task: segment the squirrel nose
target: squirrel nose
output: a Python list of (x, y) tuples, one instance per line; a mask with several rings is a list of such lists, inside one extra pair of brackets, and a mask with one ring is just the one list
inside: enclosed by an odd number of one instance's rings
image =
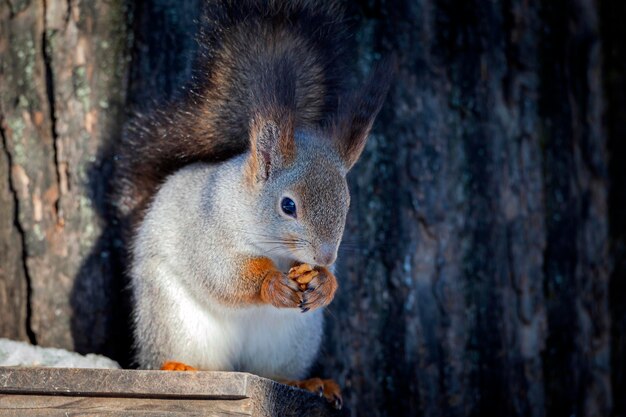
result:
[(326, 266), (331, 265), (336, 259), (336, 254), (335, 245), (331, 244), (325, 244), (320, 245), (317, 255), (315, 256), (315, 260), (319, 265)]

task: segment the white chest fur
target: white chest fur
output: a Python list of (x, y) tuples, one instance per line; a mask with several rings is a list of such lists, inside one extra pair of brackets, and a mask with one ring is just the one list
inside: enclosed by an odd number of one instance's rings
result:
[(302, 313), (297, 309), (279, 309), (272, 306), (253, 306), (235, 309), (210, 302), (199, 302), (192, 297), (187, 297), (177, 294), (174, 299), (178, 300), (175, 312), (179, 324), (177, 337), (172, 348), (178, 352), (176, 359), (193, 364), (205, 370), (244, 371), (272, 378), (301, 378), (316, 355), (322, 332), (322, 310)]

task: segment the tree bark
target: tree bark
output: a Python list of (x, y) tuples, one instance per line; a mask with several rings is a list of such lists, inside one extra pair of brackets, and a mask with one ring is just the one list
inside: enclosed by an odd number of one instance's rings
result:
[(613, 260), (613, 268), (609, 290), (611, 315), (611, 371), (614, 396), (614, 416), (626, 416), (626, 397), (623, 393), (626, 386), (626, 302), (626, 230), (626, 165), (623, 160), (626, 153), (626, 63), (626, 45), (623, 41), (626, 36), (626, 26), (623, 19), (626, 14), (626, 2), (603, 0), (601, 4), (601, 23), (603, 44), (604, 80), (606, 95), (606, 128), (608, 141), (610, 177), (609, 210), (610, 230)]
[(1, 292), (12, 298), (11, 303), (2, 303), (3, 321), (2, 334), (42, 344), (80, 350), (108, 350), (106, 345), (114, 345), (112, 321), (116, 298), (113, 293), (119, 291), (106, 248), (97, 245), (103, 231), (101, 215), (105, 206), (104, 181), (106, 162), (96, 159), (100, 148), (114, 139), (120, 130), (122, 105), (126, 94), (127, 42), (127, 15), (123, 1), (84, 3), (55, 1), (8, 0), (0, 4), (2, 73), (0, 99), (2, 126), (2, 225), (0, 241), (9, 249), (4, 253)]
[(366, 4), (361, 8), (360, 53), (366, 67), (368, 57), (390, 49), (400, 51), (400, 72), (364, 157), (352, 175), (353, 208), (346, 239), (358, 242), (359, 253), (341, 257), (342, 290), (331, 308), (324, 368), (346, 385), (351, 408), (370, 415), (608, 415), (612, 406), (609, 363), (607, 176), (605, 141), (602, 126), (602, 87), (597, 8), (592, 1), (557, 1), (531, 5), (526, 2), (439, 1), (435, 2), (400, 2), (385, 10)]
[[(352, 415), (385, 416), (408, 415), (430, 416), (483, 415), (516, 416), (626, 415), (622, 392), (626, 389), (624, 282), (624, 119), (626, 54), (621, 44), (626, 9), (608, 0), (501, 1), (453, 0), (377, 2), (345, 2), (356, 46), (348, 58), (360, 80), (379, 57), (395, 52), (399, 59), (399, 72), (363, 156), (349, 177), (353, 202), (337, 269), (341, 290), (328, 310), (326, 338), (315, 373), (339, 380)], [(124, 99), (130, 108), (146, 108), (175, 94), (189, 77), (201, 0), (143, 0), (135, 2), (96, 2), (96, 6), (47, 0), (49, 4), (13, 0), (1, 4), (0, 22), (2, 145), (0, 156), (0, 243), (0, 315), (0, 335), (128, 358), (125, 295), (115, 232), (106, 205), (107, 175), (121, 124)]]

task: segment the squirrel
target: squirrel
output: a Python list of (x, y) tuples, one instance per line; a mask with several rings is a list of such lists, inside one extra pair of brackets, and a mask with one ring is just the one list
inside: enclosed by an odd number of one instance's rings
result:
[(193, 64), (193, 77), (183, 94), (171, 102), (128, 121), (115, 162), (115, 204), (122, 227), (127, 231), (136, 359), (140, 369), (246, 371), (324, 394), (336, 406), (341, 406), (341, 392), (333, 380), (304, 379), (318, 352), (323, 334), (323, 308), (331, 302), (338, 286), (333, 267), (344, 228), (350, 200), (346, 176), (361, 154), (375, 118), (387, 94), (392, 71), (390, 63), (379, 65), (357, 91), (348, 91), (344, 55), (349, 37), (338, 1), (294, 0), (206, 0), (198, 38), (199, 49)]

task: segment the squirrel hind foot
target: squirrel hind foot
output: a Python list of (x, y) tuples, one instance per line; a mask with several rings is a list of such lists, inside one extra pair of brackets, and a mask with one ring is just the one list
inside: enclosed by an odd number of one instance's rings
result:
[(295, 381), (285, 381), (284, 384), (306, 390), (326, 399), (334, 407), (339, 410), (342, 408), (343, 402), (340, 385), (331, 379), (311, 378), (310, 379)]
[(167, 361), (165, 362), (164, 362), (160, 369), (162, 370), (169, 371), (197, 371), (197, 369), (189, 365), (185, 364), (181, 362), (173, 361)]

